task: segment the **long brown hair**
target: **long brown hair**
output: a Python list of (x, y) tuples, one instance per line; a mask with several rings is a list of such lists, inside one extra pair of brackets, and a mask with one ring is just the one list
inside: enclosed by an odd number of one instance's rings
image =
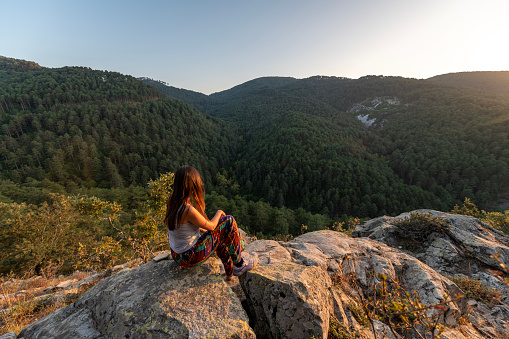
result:
[(168, 199), (164, 223), (169, 230), (174, 230), (177, 228), (180, 221), (185, 210), (186, 205), (190, 203), (205, 217), (205, 208), (203, 183), (200, 174), (194, 167), (188, 166), (183, 166), (178, 168), (174, 176), (173, 187), (172, 192)]

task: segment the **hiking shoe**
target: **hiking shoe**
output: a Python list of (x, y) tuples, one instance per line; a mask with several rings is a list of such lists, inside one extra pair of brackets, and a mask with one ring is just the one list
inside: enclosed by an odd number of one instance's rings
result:
[(233, 266), (233, 275), (235, 276), (239, 276), (252, 269), (257, 265), (253, 259), (249, 259), (245, 258), (244, 261), (243, 265), (240, 267)]

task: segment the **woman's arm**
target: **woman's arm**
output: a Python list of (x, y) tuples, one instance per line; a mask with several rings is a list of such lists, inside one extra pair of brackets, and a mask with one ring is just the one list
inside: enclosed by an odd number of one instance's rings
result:
[(225, 214), (222, 210), (218, 210), (212, 220), (210, 220), (202, 215), (192, 206), (188, 204), (188, 207), (186, 211), (186, 215), (184, 216), (185, 222), (190, 222), (196, 226), (202, 229), (207, 230), (213, 230), (216, 228), (221, 217), (225, 215)]

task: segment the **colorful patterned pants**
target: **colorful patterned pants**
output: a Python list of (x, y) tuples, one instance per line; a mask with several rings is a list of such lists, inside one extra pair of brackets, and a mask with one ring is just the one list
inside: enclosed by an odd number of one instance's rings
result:
[(241, 259), (241, 253), (244, 249), (245, 245), (241, 238), (236, 222), (233, 216), (228, 215), (221, 218), (218, 225), (214, 230), (203, 233), (193, 247), (182, 253), (176, 253), (171, 249), (172, 258), (182, 267), (189, 268), (200, 264), (207, 260), (215, 251), (222, 262), (227, 276), (233, 274), (233, 263), (238, 263)]

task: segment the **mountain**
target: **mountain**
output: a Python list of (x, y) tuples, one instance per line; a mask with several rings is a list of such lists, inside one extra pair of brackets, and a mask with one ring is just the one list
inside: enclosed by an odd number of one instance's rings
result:
[(419, 208), (450, 209), (468, 197), (482, 208), (493, 208), (498, 200), (509, 196), (509, 97), (427, 80), (379, 76), (367, 76), (356, 79), (320, 76), (303, 79), (272, 77), (255, 79), (221, 92), (208, 95), (167, 86), (161, 82), (145, 79), (141, 81), (127, 75), (81, 67), (43, 68), (34, 63), (3, 58), (0, 63), (0, 135), (0, 174), (2, 179), (21, 184), (45, 179), (62, 184), (68, 189), (75, 187), (96, 187), (109, 188), (141, 185), (185, 163), (196, 165), (213, 192), (221, 182), (230, 182), (235, 189), (224, 193), (230, 199), (239, 196), (251, 201), (262, 201), (274, 206), (325, 214), (335, 218), (350, 215), (365, 217), (398, 213)]
[(484, 92), (498, 94), (509, 95), (509, 71), (482, 71), (477, 72), (465, 72), (451, 73), (435, 76), (428, 79), (430, 81), (445, 84), (452, 86), (475, 89), (473, 90)]
[(485, 209), (507, 194), (509, 187), (509, 141), (507, 133), (509, 121), (509, 99), (496, 95), (486, 95), (486, 92), (424, 80), (379, 76), (367, 76), (357, 79), (318, 76), (305, 79), (280, 78), (261, 78), (209, 96), (212, 100), (203, 109), (206, 113), (235, 124), (242, 133), (243, 143), (237, 158), (236, 173), (244, 190), (275, 205), (307, 208), (314, 212), (357, 215), (365, 213), (371, 216), (422, 207), (448, 209), (469, 196)]
[(142, 77), (137, 79), (148, 85), (154, 87), (171, 99), (177, 99), (185, 102), (189, 104), (199, 110), (203, 112), (205, 108), (210, 105), (213, 101), (210, 97), (202, 93), (197, 92), (174, 87), (170, 86), (163, 82), (144, 77)]
[(218, 169), (229, 166), (235, 155), (236, 136), (225, 132), (229, 125), (201, 113), (182, 101), (169, 99), (153, 88), (129, 76), (113, 72), (93, 70), (81, 67), (66, 67), (53, 69), (38, 67), (33, 63), (2, 58), (0, 62), (0, 154), (0, 178), (22, 183), (27, 181), (48, 179), (69, 186), (101, 187), (106, 188), (145, 184), (150, 180), (183, 164), (192, 163), (201, 171), (206, 180), (211, 181)]

